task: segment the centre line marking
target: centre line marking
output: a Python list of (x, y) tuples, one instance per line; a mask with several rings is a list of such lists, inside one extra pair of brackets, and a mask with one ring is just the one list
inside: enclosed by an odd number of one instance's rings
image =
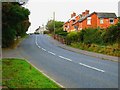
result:
[(55, 53), (48, 51), (48, 53), (52, 54), (53, 55), (57, 55)]
[(46, 51), (46, 49), (42, 48), (42, 50)]
[(39, 45), (37, 46), (40, 48), (41, 48)]
[(72, 63), (72, 60), (68, 58), (61, 56), (59, 56), (59, 57), (68, 61), (71, 61)]
[(102, 72), (106, 72), (105, 71), (94, 67), (81, 63), (78, 63), (81, 65), (92, 69), (95, 70)]
[[(81, 65), (94, 70), (102, 72), (106, 72), (105, 71), (91, 66), (81, 63), (78, 63)], [(57, 56), (68, 61), (71, 61), (72, 63), (72, 60), (68, 58), (61, 56)], [(40, 47), (37, 42), (37, 35), (36, 37), (36, 41), (35, 42), (38, 47), (45, 51), (47, 50), (45, 49)], [(48, 51), (48, 53), (52, 54), (53, 55), (57, 55), (55, 53)]]

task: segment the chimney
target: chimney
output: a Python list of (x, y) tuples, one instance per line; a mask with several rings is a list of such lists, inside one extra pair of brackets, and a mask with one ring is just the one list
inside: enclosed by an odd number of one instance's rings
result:
[(73, 17), (77, 15), (75, 14), (77, 13), (73, 12)]
[(85, 12), (82, 12), (82, 16), (85, 16)]
[(71, 18), (77, 15), (76, 14), (74, 11), (72, 15), (71, 13)]
[(71, 14), (71, 19), (73, 16), (73, 14)]
[(85, 13), (85, 15), (89, 14), (89, 10), (86, 10)]

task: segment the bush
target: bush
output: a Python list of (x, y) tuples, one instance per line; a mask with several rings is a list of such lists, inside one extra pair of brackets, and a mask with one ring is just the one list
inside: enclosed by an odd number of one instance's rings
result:
[(78, 40), (79, 42), (83, 42), (84, 40), (84, 36), (86, 31), (84, 30), (80, 30), (82, 31), (78, 32)]
[(79, 36), (81, 40), (82, 41), (86, 44), (93, 44), (91, 43), (99, 44), (103, 44), (103, 40), (101, 36), (102, 32), (103, 31), (99, 29), (95, 29), (89, 28), (81, 32), (80, 36)]
[(49, 34), (49, 31), (44, 31), (44, 34)]
[(55, 34), (57, 34), (63, 36), (67, 36), (68, 33), (65, 31), (63, 31), (63, 28), (57, 28), (59, 29), (55, 30)]
[(103, 37), (104, 43), (111, 44), (116, 43), (120, 43), (120, 23), (116, 23), (118, 24), (112, 26), (107, 29)]
[(78, 40), (78, 36), (77, 32), (69, 32), (71, 33), (67, 34), (66, 40), (67, 38), (67, 44), (71, 44), (71, 43), (79, 41)]

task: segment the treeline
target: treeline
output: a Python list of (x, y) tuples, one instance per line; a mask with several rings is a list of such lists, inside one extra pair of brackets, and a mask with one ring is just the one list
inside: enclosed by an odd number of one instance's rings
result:
[(4, 2), (6, 3), (2, 3), (2, 46), (3, 48), (8, 47), (9, 47), (14, 43), (15, 39), (19, 38), (17, 37), (22, 37), (26, 35), (26, 31), (27, 31), (30, 25), (29, 19), (28, 17), (30, 13), (31, 12), (27, 9), (23, 7), (18, 3), (16, 2), (17, 3), (13, 2), (15, 3), (9, 2)]
[[(49, 20), (47, 23), (46, 28), (49, 32), (48, 33), (61, 35), (62, 36), (66, 36), (68, 33), (65, 31), (63, 31), (63, 26), (64, 22), (58, 21)], [(54, 29), (54, 23), (55, 25), (55, 32)]]

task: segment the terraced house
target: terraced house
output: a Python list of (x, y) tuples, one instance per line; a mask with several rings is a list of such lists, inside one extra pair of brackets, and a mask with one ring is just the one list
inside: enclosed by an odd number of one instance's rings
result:
[(89, 15), (89, 10), (84, 10), (86, 11), (81, 13), (83, 14), (76, 15), (76, 14), (74, 11), (71, 15), (71, 18), (66, 22), (65, 22), (63, 26), (64, 30), (65, 31), (69, 32), (74, 31), (79, 31), (86, 28), (99, 28), (97, 27), (102, 28), (107, 28), (112, 25), (117, 23), (118, 21), (118, 19), (115, 13), (111, 13), (99, 12), (94, 12), (90, 14)]

